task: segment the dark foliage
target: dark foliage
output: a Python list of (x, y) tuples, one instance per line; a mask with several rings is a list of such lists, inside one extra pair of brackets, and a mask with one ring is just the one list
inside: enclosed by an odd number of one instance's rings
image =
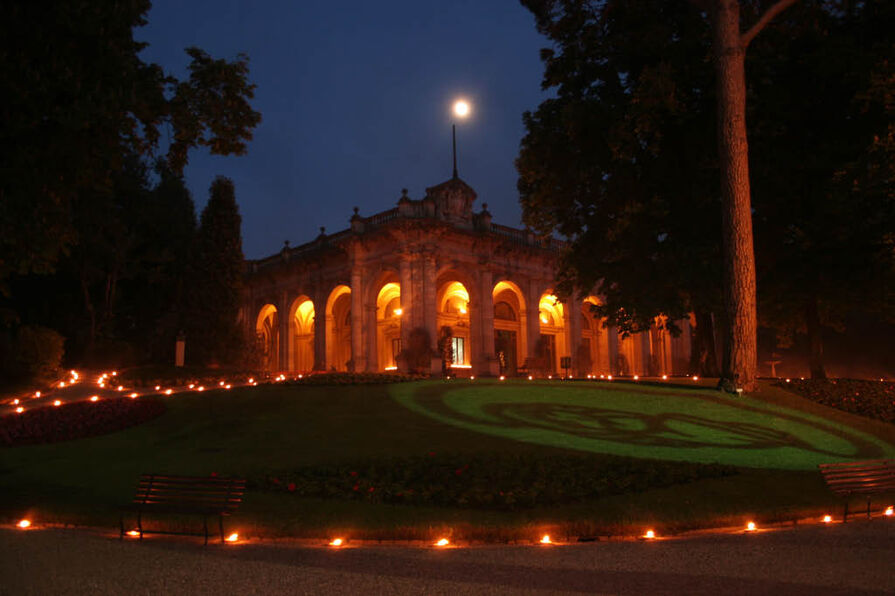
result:
[(343, 372), (329, 372), (327, 373), (314, 373), (298, 379), (291, 379), (283, 383), (287, 385), (348, 385), (385, 384), (419, 380), (424, 377), (417, 375), (408, 375), (393, 373), (383, 373), (361, 372), (357, 373)]
[(794, 379), (789, 382), (779, 382), (777, 385), (818, 403), (845, 411), (890, 423), (895, 423), (895, 383), (888, 381), (881, 381), (846, 379), (812, 379), (806, 380)]
[(258, 483), (261, 489), (288, 492), (305, 497), (353, 499), (381, 503), (505, 510), (566, 504), (617, 494), (635, 493), (654, 488), (733, 474), (736, 469), (729, 466), (696, 464), (576, 455), (553, 456), (496, 454), (448, 455), (429, 453), (429, 455), (337, 465), (307, 467), (289, 473), (266, 477)]
[(48, 406), (26, 411), (20, 414), (10, 414), (0, 417), (0, 445), (9, 446), (66, 441), (110, 433), (146, 422), (163, 414), (166, 408), (162, 401), (155, 399), (139, 399), (118, 398), (102, 400), (95, 402), (85, 401), (66, 404), (57, 407)]

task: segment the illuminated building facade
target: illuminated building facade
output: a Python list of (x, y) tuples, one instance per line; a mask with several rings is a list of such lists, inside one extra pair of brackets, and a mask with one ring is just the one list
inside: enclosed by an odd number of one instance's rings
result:
[(411, 200), (404, 191), (395, 208), (365, 218), (355, 209), (350, 228), (328, 236), (322, 231), (317, 240), (250, 263), (242, 319), (247, 335), (255, 337), (263, 361), (270, 372), (303, 372), (315, 370), (376, 371), (418, 369), (422, 352), (429, 372), (485, 376), (529, 374), (540, 376), (569, 373), (579, 377), (591, 374), (635, 375), (686, 374), (690, 351), (689, 325), (683, 320), (684, 332), (676, 339), (661, 328), (623, 338), (612, 328), (604, 328), (589, 309), (600, 301), (598, 296), (559, 300), (554, 294), (554, 279), (561, 242), (493, 223), (485, 203), (477, 213), (472, 207), (477, 193), (457, 177), (427, 189), (424, 199)]

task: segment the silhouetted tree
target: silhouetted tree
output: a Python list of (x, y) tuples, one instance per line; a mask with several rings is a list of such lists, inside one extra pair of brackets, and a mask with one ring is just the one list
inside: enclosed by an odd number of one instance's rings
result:
[(187, 334), (187, 357), (192, 363), (215, 365), (234, 365), (240, 363), (244, 341), (237, 320), (243, 285), (244, 263), (241, 240), (241, 219), (236, 201), (234, 186), (230, 179), (219, 176), (211, 183), (209, 201), (201, 213), (192, 280), (189, 286), (191, 308)]

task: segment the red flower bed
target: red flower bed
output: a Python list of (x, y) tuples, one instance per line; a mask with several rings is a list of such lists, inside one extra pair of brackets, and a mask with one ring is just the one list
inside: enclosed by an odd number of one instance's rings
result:
[(57, 442), (110, 433), (119, 430), (145, 422), (161, 415), (167, 409), (162, 401), (155, 399), (139, 399), (117, 398), (94, 402), (86, 401), (67, 404), (58, 407), (48, 406), (26, 411), (20, 414), (10, 414), (0, 417), (0, 445), (7, 446)]
[(794, 379), (789, 382), (779, 382), (777, 385), (818, 403), (849, 412), (891, 423), (895, 422), (895, 383), (884, 381), (856, 380), (855, 379), (799, 380)]

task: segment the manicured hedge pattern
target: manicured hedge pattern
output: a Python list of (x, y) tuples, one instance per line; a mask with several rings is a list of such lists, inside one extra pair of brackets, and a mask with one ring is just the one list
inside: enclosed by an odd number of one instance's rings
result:
[(564, 504), (616, 494), (635, 493), (655, 488), (737, 473), (732, 466), (696, 464), (588, 456), (527, 456), (507, 454), (481, 455), (430, 455), (338, 465), (305, 467), (291, 473), (265, 477), (258, 484), (262, 490), (280, 491), (306, 497), (351, 499), (382, 503), (506, 510)]
[(777, 385), (818, 403), (849, 412), (891, 423), (895, 422), (895, 383), (887, 381), (856, 380), (852, 379), (800, 380), (793, 379), (790, 383), (780, 381)]
[(157, 417), (165, 412), (166, 408), (161, 400), (149, 398), (136, 399), (116, 398), (96, 402), (84, 401), (56, 406), (46, 406), (26, 411), (20, 414), (10, 414), (0, 417), (0, 445), (7, 446), (58, 442), (105, 434), (140, 424)]

